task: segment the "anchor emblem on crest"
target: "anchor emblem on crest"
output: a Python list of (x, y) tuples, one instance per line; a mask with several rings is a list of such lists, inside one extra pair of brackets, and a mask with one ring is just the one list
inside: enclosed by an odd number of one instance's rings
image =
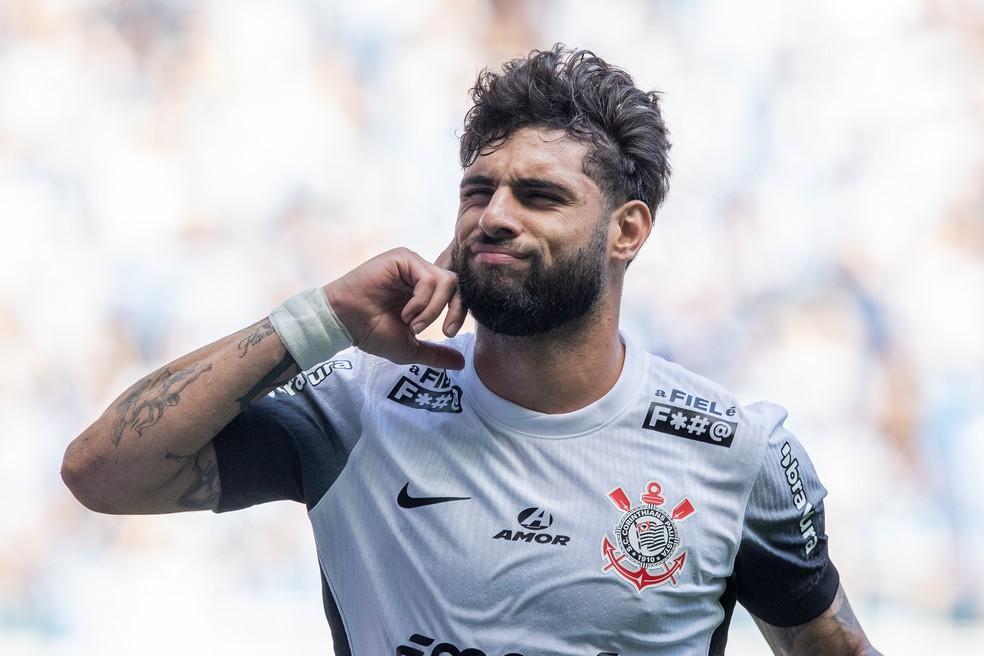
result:
[(676, 586), (676, 576), (686, 564), (687, 550), (679, 551), (681, 540), (677, 523), (693, 514), (696, 510), (688, 498), (684, 498), (668, 513), (662, 508), (664, 501), (661, 485), (656, 481), (650, 481), (646, 487), (646, 492), (640, 496), (642, 505), (632, 506), (626, 493), (621, 487), (617, 487), (608, 494), (609, 500), (624, 513), (614, 528), (614, 543), (606, 533), (602, 542), (602, 556), (606, 563), (603, 568), (604, 572), (612, 571), (636, 587), (637, 593), (650, 586), (658, 586), (667, 582)]

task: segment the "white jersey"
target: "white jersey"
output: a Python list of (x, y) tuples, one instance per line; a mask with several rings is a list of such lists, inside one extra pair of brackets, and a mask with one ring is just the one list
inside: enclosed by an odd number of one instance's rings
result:
[(392, 363), (352, 348), (301, 374), (240, 414), (215, 440), (222, 492), (219, 513), (285, 497), (306, 503), (315, 538), (336, 654), (426, 656), (639, 656), (723, 653), (730, 616), (736, 599), (764, 621), (783, 627), (807, 622), (828, 607), (838, 586), (837, 572), (827, 557), (822, 507), (825, 491), (797, 440), (782, 427), (786, 411), (768, 402), (741, 407), (726, 390), (702, 377), (639, 349), (627, 338), (625, 363), (615, 386), (600, 400), (571, 413), (551, 415), (531, 411), (497, 396), (484, 386), (473, 368), (473, 334), (445, 341), (465, 354), (466, 368), (458, 371)]

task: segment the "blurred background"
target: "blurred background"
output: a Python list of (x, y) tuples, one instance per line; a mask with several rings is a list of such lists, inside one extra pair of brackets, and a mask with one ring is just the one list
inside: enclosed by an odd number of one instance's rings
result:
[[(979, 490), (984, 448), (984, 8), (982, 0), (529, 2), (468, 0), (314, 2), (271, 0), (194, 1), (0, 0), (0, 621), (1, 654), (333, 653), (322, 607), (314, 543), (303, 505), (283, 501), (221, 516), (207, 513), (153, 517), (113, 517), (90, 513), (75, 501), (58, 476), (64, 448), (132, 382), (174, 358), (254, 322), (295, 291), (332, 280), (379, 251), (402, 244), (433, 258), (450, 239), (457, 202), (457, 142), (470, 88), (479, 69), (558, 41), (587, 48), (629, 71), (641, 88), (662, 90), (675, 176), (652, 237), (628, 275), (622, 326), (636, 341), (734, 389), (743, 400), (771, 399), (790, 409), (788, 425), (807, 447), (827, 488), (829, 548), (857, 613), (874, 644), (887, 654), (964, 654), (984, 644), (984, 503)], [(769, 654), (748, 615), (737, 614), (729, 654)]]

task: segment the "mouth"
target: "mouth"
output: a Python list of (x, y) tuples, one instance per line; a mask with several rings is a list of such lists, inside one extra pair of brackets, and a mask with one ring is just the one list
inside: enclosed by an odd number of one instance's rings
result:
[(483, 252), (474, 255), (474, 261), (481, 263), (497, 265), (504, 264), (510, 264), (523, 261), (525, 258), (518, 257), (503, 253)]
[(519, 251), (489, 244), (473, 244), (470, 249), (474, 260), (481, 263), (494, 265), (513, 264), (528, 259), (528, 255), (524, 254)]

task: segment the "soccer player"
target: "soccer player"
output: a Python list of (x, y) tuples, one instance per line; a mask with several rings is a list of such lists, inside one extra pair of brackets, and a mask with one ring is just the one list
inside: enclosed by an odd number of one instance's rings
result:
[[(875, 654), (848, 603), (827, 550), (822, 485), (800, 442), (782, 426), (787, 412), (766, 401), (742, 407), (728, 391), (695, 373), (643, 351), (619, 330), (620, 295), (626, 270), (650, 234), (654, 214), (667, 193), (669, 143), (656, 94), (636, 89), (629, 75), (588, 52), (557, 46), (479, 75), (461, 141), (460, 207), (450, 247), (433, 263), (404, 248), (383, 253), (328, 284), (298, 293), (253, 325), (169, 363), (128, 389), (66, 449), (62, 477), (83, 505), (103, 513), (225, 512), (283, 498), (305, 503), (315, 535), (327, 614), (338, 655), (471, 656), (722, 654), (735, 601), (751, 611), (775, 654)], [(447, 308), (444, 343), (434, 344), (415, 337)], [(469, 311), (477, 321), (476, 334), (457, 334)]]

